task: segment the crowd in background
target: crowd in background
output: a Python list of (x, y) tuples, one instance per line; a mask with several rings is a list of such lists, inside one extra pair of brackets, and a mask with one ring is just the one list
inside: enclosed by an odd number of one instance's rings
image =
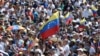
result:
[[(0, 56), (96, 56), (96, 55), (100, 56), (99, 53), (100, 55), (100, 1), (98, 0), (86, 0), (86, 3), (85, 0), (5, 0), (3, 5), (1, 6), (0, 7)], [(39, 34), (39, 30), (40, 26), (44, 24), (52, 15), (55, 11), (60, 11), (60, 17), (59, 15), (60, 25), (60, 30), (55, 35), (51, 36), (44, 40)], [(65, 24), (64, 17), (69, 11), (73, 17), (73, 20), (67, 24)], [(21, 26), (26, 29), (12, 30), (7, 30), (8, 26), (9, 27), (14, 25), (18, 25)], [(95, 13), (93, 11), (92, 6), (93, 6), (97, 9)]]

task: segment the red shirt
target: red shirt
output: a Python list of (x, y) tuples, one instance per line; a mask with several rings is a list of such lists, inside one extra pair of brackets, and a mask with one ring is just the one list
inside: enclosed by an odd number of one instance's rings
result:
[(30, 11), (28, 11), (27, 14), (30, 18), (31, 17), (32, 20), (34, 18), (32, 12)]

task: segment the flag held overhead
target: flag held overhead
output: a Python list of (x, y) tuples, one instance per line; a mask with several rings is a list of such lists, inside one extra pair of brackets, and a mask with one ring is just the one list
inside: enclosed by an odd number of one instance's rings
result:
[(68, 12), (65, 16), (65, 23), (68, 25), (72, 22), (73, 18), (70, 12)]
[(53, 34), (57, 33), (57, 32), (59, 29), (59, 12), (55, 12), (57, 13), (54, 13), (44, 25), (42, 25), (42, 27), (40, 29), (40, 34), (43, 39), (48, 38), (48, 37), (53, 35)]

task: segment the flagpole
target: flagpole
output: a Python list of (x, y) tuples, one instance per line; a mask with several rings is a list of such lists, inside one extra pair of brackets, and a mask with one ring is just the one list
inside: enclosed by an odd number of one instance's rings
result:
[(58, 31), (57, 42), (58, 44), (59, 38), (58, 36), (62, 36), (60, 35), (61, 33), (60, 34), (61, 30), (60, 30), (62, 26), (61, 27), (62, 23), (62, 19), (60, 17), (61, 13), (59, 12), (62, 10), (58, 9), (59, 13), (59, 30)]
[[(60, 31), (61, 27), (60, 29), (61, 24), (60, 26), (61, 22), (60, 13), (60, 9), (59, 11), (59, 28), (58, 35), (60, 35)], [(59, 37), (57, 37), (57, 44), (59, 40)]]

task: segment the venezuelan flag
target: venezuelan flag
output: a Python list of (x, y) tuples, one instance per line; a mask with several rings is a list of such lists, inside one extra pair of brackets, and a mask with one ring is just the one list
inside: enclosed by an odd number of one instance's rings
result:
[(92, 10), (94, 18), (97, 14), (97, 10), (98, 10), (93, 4), (91, 8)]
[(59, 29), (59, 12), (55, 12), (57, 13), (54, 13), (46, 23), (41, 27), (40, 28), (40, 34), (43, 39), (45, 39), (50, 36), (51, 36), (56, 33), (57, 33), (57, 32)]
[(32, 40), (29, 42), (28, 48), (30, 51), (31, 49), (34, 45), (33, 41)]
[(71, 23), (73, 19), (69, 11), (65, 16), (65, 22), (67, 25)]

